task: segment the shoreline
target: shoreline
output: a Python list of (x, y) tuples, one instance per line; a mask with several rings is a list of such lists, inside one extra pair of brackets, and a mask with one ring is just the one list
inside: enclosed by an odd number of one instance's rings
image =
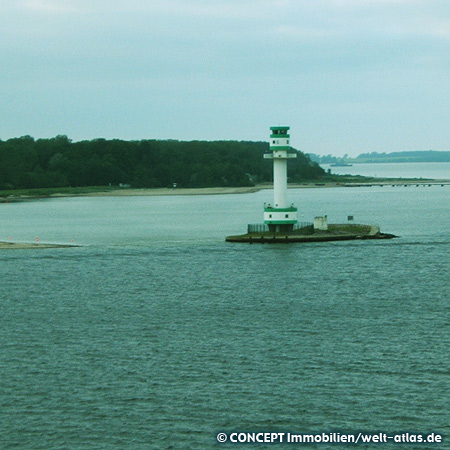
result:
[[(45, 195), (41, 194), (31, 194), (11, 195), (0, 197), (0, 203), (16, 202), (32, 200), (74, 197), (111, 197), (144, 196), (171, 196), (214, 195), (243, 194), (254, 193), (266, 189), (273, 189), (273, 184), (261, 184), (256, 186), (246, 187), (219, 187), (197, 188), (118, 188), (92, 192), (72, 193), (57, 192)], [(317, 182), (312, 182), (297, 184), (289, 184), (287, 189), (297, 189), (351, 187), (369, 187), (380, 186), (404, 187), (415, 186), (450, 185), (450, 179), (380, 179), (380, 181), (342, 182), (331, 181)]]
[[(139, 196), (175, 196), (212, 195), (244, 194), (255, 193), (264, 190), (269, 190), (273, 189), (273, 184), (259, 184), (259, 185), (248, 187), (219, 187), (197, 188), (143, 188), (139, 189), (127, 188), (119, 188), (108, 191), (103, 191), (80, 194), (69, 194), (59, 193), (52, 194), (47, 198), (72, 197), (116, 197)], [(288, 190), (293, 189), (311, 189), (347, 187), (400, 186), (413, 186), (450, 185), (450, 179), (436, 180), (404, 180), (397, 179), (393, 180), (389, 180), (353, 182), (342, 183), (338, 182), (313, 182), (298, 184), (288, 184)]]

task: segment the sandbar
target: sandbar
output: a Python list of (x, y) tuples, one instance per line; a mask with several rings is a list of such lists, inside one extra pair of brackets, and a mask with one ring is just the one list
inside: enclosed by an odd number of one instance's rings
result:
[(56, 248), (79, 247), (76, 245), (70, 244), (66, 244), (32, 243), (9, 242), (0, 241), (0, 249), (37, 249)]

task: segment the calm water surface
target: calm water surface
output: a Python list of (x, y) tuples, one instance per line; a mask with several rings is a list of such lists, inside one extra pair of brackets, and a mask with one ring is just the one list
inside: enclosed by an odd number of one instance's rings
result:
[[(271, 201), (272, 191), (241, 195), (110, 198), (70, 198), (0, 205), (0, 240), (55, 242), (82, 244), (80, 248), (1, 251), (0, 318), (0, 449), (187, 449), (232, 448), (230, 444), (217, 444), (216, 434), (223, 431), (356, 432), (441, 432), (448, 440), (432, 448), (449, 449), (450, 356), (449, 351), (450, 187), (299, 189), (288, 192), (305, 222), (320, 214), (327, 214), (330, 222), (342, 222), (351, 213), (357, 222), (379, 224), (382, 230), (402, 236), (397, 240), (324, 243), (292, 245), (244, 245), (224, 243), (224, 235), (244, 232), (247, 223), (262, 222), (262, 203)], [(249, 447), (245, 448), (279, 448), (283, 445)]]

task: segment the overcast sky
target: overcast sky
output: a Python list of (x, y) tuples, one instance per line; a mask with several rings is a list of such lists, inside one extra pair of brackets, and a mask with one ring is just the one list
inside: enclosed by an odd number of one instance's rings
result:
[(306, 152), (356, 155), (367, 151), (450, 150), (450, 0), (37, 0), (0, 0), (0, 139), (30, 134), (36, 138), (65, 134), (75, 141), (100, 137), (125, 139), (238, 140), (267, 141), (271, 125), (290, 125), (292, 146)]

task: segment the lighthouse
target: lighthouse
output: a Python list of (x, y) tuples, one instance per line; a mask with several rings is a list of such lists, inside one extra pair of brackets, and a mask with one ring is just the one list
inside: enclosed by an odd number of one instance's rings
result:
[(277, 232), (287, 232), (292, 230), (297, 221), (297, 208), (287, 202), (287, 160), (296, 157), (296, 153), (288, 152), (291, 148), (289, 144), (290, 140), (289, 130), (289, 126), (275, 126), (270, 128), (271, 132), (270, 137), (270, 152), (263, 155), (265, 159), (273, 159), (273, 204), (264, 204), (264, 223), (268, 225), (270, 231)]

